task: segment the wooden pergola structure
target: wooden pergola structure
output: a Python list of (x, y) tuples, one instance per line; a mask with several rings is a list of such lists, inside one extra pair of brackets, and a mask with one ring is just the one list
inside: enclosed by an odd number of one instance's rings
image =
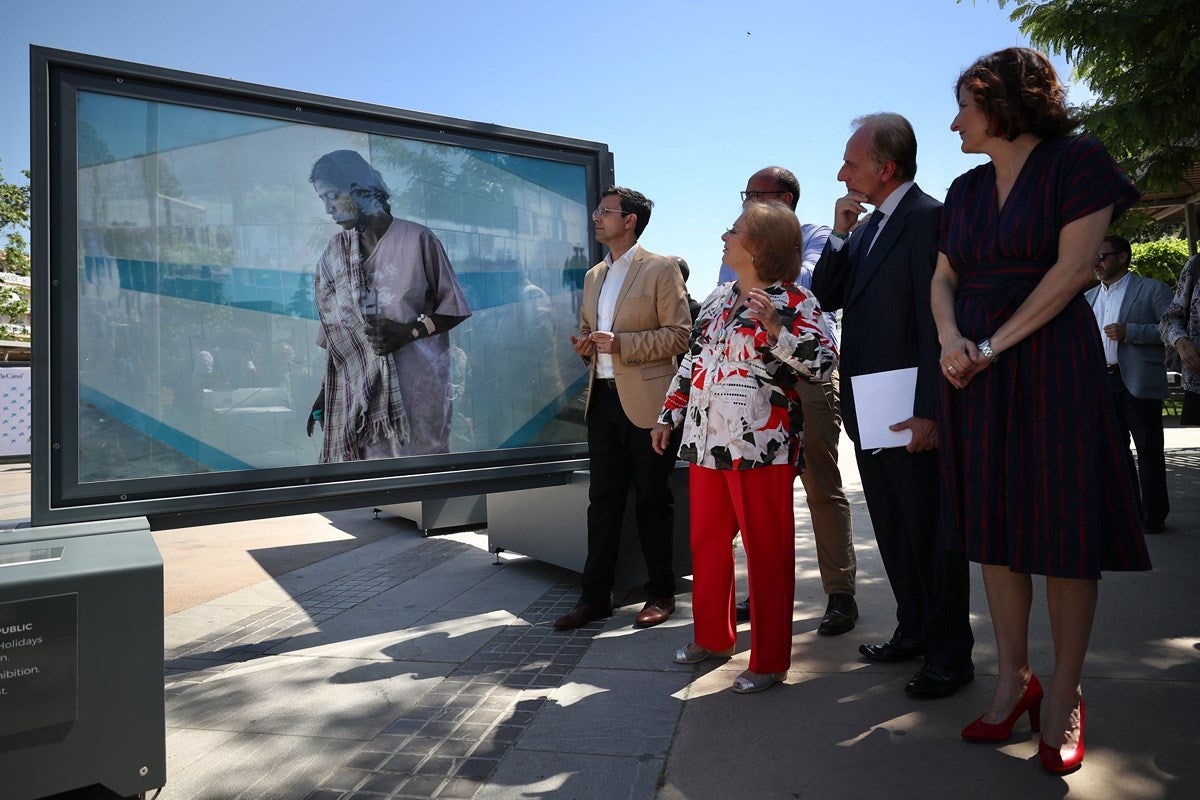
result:
[(1188, 241), (1189, 255), (1195, 255), (1197, 251), (1197, 241), (1200, 236), (1200, 163), (1193, 165), (1174, 188), (1168, 191), (1146, 192), (1135, 207), (1142, 209), (1155, 219), (1164, 222), (1183, 222), (1185, 237)]

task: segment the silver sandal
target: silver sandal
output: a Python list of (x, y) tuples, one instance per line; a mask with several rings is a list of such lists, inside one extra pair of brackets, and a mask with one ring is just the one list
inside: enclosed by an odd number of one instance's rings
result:
[(677, 650), (673, 658), (676, 663), (683, 664), (695, 664), (700, 663), (709, 658), (727, 658), (734, 655), (736, 645), (721, 651), (712, 651), (692, 643)]
[(747, 669), (737, 677), (731, 686), (732, 691), (736, 693), (745, 694), (760, 692), (769, 688), (777, 682), (781, 682), (786, 676), (787, 672), (773, 673), (757, 673)]

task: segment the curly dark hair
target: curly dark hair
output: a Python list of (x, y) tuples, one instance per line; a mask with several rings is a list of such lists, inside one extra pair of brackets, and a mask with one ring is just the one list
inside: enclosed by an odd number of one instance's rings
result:
[(995, 52), (981, 58), (961, 73), (954, 86), (955, 97), (964, 89), (972, 94), (989, 120), (990, 133), (1010, 141), (1027, 132), (1042, 138), (1060, 137), (1070, 133), (1077, 125), (1065, 103), (1066, 89), (1059, 80), (1053, 66), (1043, 54), (1028, 48), (1013, 47)]

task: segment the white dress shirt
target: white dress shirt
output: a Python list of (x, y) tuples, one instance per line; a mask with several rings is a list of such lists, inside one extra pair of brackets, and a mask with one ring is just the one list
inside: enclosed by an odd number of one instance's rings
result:
[(1110, 366), (1118, 363), (1118, 342), (1110, 338), (1104, 333), (1104, 329), (1107, 325), (1116, 323), (1121, 321), (1119, 315), (1125, 291), (1129, 283), (1129, 272), (1127, 272), (1109, 287), (1101, 283), (1093, 305), (1093, 309), (1100, 331), (1106, 362)]
[[(598, 300), (597, 317), (597, 331), (611, 331), (619, 294), (628, 274), (635, 252), (640, 245), (636, 244), (613, 262), (610, 251), (605, 257), (605, 262), (608, 266), (608, 271), (601, 288)], [(596, 377), (609, 379), (614, 378), (612, 355), (607, 353), (596, 353)]]

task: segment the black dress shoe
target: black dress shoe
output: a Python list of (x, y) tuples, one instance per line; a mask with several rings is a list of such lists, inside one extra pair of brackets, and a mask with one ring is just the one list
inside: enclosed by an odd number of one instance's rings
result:
[(954, 694), (958, 688), (971, 682), (974, 677), (973, 663), (969, 660), (958, 667), (926, 663), (905, 686), (905, 691), (912, 696), (928, 699), (936, 699)]
[(736, 604), (736, 618), (738, 622), (748, 622), (750, 619), (750, 600), (749, 597), (741, 601)]
[(854, 628), (859, 615), (855, 599), (852, 595), (845, 593), (833, 593), (829, 597), (826, 611), (818, 627), (818, 633), (826, 635), (839, 635), (848, 632)]
[(1153, 520), (1147, 519), (1144, 524), (1146, 533), (1154, 534), (1164, 532), (1166, 527), (1165, 519), (1159, 519)]
[(904, 639), (893, 637), (893, 639), (879, 645), (863, 644), (859, 646), (859, 653), (871, 660), (885, 662), (899, 662), (925, 655), (926, 647), (924, 643), (916, 639)]
[(613, 608), (611, 604), (603, 604), (580, 602), (570, 612), (556, 619), (553, 623), (554, 630), (570, 630), (578, 628), (590, 622), (600, 619), (611, 617)]

